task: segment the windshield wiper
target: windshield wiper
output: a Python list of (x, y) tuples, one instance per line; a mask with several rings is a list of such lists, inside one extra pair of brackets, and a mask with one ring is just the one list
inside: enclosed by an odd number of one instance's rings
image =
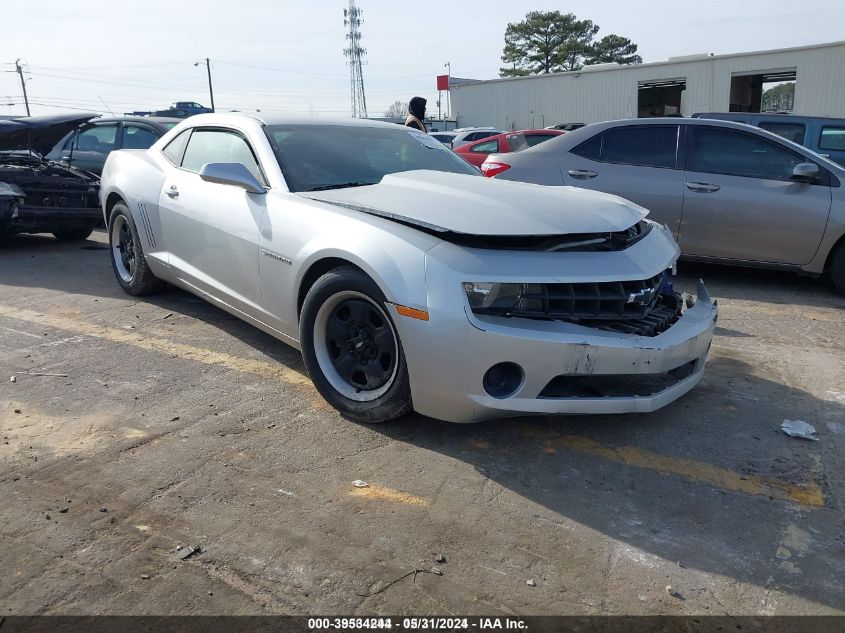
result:
[(325, 185), (311, 188), (306, 190), (308, 192), (320, 191), (355, 187), (373, 185), (378, 183), (372, 182), (357, 181), (355, 182), (339, 183), (337, 184)]

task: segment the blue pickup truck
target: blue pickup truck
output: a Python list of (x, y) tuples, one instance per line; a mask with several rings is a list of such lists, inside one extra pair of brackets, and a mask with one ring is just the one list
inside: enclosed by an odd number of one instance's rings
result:
[(767, 113), (745, 113), (732, 112), (728, 113), (696, 113), (691, 117), (733, 121), (753, 125), (784, 137), (840, 164), (845, 166), (845, 119), (817, 117), (808, 117), (796, 115)]

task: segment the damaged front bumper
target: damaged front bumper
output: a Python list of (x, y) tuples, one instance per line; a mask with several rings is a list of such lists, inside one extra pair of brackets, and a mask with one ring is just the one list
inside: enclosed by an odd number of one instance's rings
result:
[(95, 227), (101, 221), (101, 210), (96, 207), (41, 207), (23, 204), (9, 204), (5, 213), (0, 213), (0, 227), (11, 232), (26, 232), (30, 233), (43, 232), (50, 232), (68, 227)]
[[(477, 316), (466, 310), (463, 328), (450, 329), (438, 344), (419, 334), (431, 323), (399, 319), (403, 345), (409, 361), (414, 407), (420, 413), (452, 422), (471, 422), (499, 417), (550, 414), (612, 414), (655, 411), (685, 394), (701, 380), (717, 317), (717, 306), (700, 282), (696, 302), (667, 330), (654, 338), (603, 331), (566, 322)], [(484, 388), (485, 375), (490, 368), (504, 362), (519, 366), (522, 376), (518, 387), (506, 397), (494, 397)]]

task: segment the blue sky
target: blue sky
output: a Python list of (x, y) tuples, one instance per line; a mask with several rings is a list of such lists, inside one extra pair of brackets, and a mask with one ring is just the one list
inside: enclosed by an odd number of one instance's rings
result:
[[(274, 0), (134, 1), (3, 0), (4, 27), (0, 79), (0, 114), (24, 114), (20, 88), (13, 64), (17, 56), (23, 59), (34, 114), (45, 114), (69, 108), (114, 113), (164, 107), (175, 100), (209, 101), (204, 67), (192, 65), (198, 59), (211, 57), (217, 109), (264, 110), (323, 116), (346, 116), (349, 112), (349, 78), (342, 51), (344, 45), (343, 2)], [(629, 0), (605, 0), (594, 3), (568, 3), (522, 0), (470, 2), (435, 0), (415, 3), (359, 0), (364, 13), (363, 42), (368, 51), (363, 71), (370, 115), (380, 116), (390, 103), (419, 94), (429, 99), (429, 111), (436, 110), (435, 75), (445, 72), (444, 62), (451, 62), (455, 77), (496, 78), (507, 23), (520, 20), (528, 11), (557, 9), (591, 19), (601, 27), (599, 35), (615, 33), (633, 38), (646, 62), (678, 55), (736, 52), (812, 44), (842, 39), (845, 5), (841, 0), (817, 0), (808, 11), (792, 0), (702, 0), (680, 3), (636, 3)]]

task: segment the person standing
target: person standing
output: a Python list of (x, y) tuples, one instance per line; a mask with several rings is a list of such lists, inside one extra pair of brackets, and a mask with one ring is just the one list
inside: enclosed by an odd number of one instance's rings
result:
[(418, 96), (412, 98), (409, 103), (409, 113), (405, 122), (405, 126), (413, 128), (425, 133), (428, 131), (424, 123), (425, 111), (427, 100)]

